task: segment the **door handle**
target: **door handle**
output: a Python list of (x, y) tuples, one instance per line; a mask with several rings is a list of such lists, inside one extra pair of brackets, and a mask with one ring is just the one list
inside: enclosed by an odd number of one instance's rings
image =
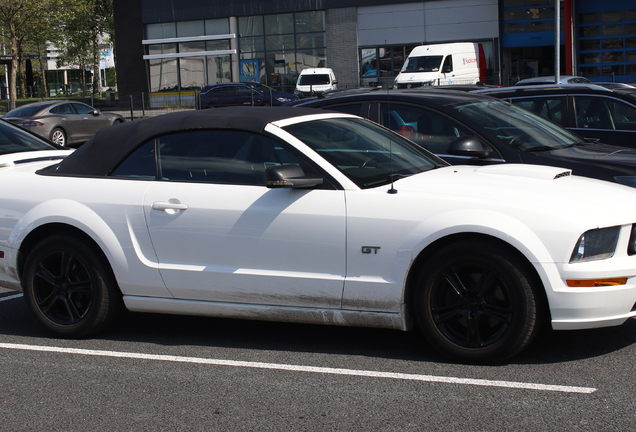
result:
[(171, 210), (185, 210), (189, 208), (186, 204), (170, 202), (154, 202), (152, 206), (153, 211), (154, 210), (162, 211)]

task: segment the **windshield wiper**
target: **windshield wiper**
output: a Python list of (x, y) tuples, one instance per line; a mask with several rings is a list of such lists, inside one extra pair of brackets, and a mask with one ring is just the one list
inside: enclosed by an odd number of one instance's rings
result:
[(536, 146), (538, 147), (534, 147), (526, 149), (520, 150), (523, 152), (536, 152), (547, 151), (556, 150), (565, 147), (561, 147), (541, 146)]
[(521, 150), (521, 151), (526, 152), (537, 152), (546, 151), (559, 150), (561, 149), (574, 147), (586, 145), (586, 143), (576, 142), (578, 143), (573, 143), (562, 146), (553, 147), (551, 146), (539, 146)]
[(391, 173), (393, 174), (388, 174), (384, 179), (376, 181), (363, 184), (363, 187), (370, 187), (388, 184), (394, 181), (411, 176), (412, 174), (405, 174)]

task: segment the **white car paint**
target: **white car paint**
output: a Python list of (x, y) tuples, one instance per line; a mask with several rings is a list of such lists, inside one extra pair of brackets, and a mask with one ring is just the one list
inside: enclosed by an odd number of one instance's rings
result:
[[(269, 124), (266, 130), (282, 138), (320, 165), (342, 186), (342, 190), (269, 189), (261, 186), (244, 186), (176, 183), (110, 178), (83, 178), (34, 175), (34, 171), (51, 165), (50, 161), (8, 166), (0, 172), (0, 181), (21, 187), (6, 188), (0, 198), (0, 287), (20, 289), (17, 271), (18, 251), (25, 237), (39, 227), (54, 223), (74, 226), (92, 238), (108, 258), (128, 310), (396, 328), (404, 330), (410, 327), (406, 306), (407, 279), (415, 258), (436, 241), (455, 234), (478, 233), (494, 237), (516, 248), (535, 268), (545, 289), (555, 330), (617, 325), (636, 315), (636, 256), (627, 256), (627, 245), (636, 214), (636, 190), (623, 186), (569, 175), (569, 170), (541, 166), (493, 165), (485, 167), (453, 166), (428, 171), (395, 182), (396, 194), (387, 193), (389, 186), (361, 189), (304, 144), (280, 128), (310, 119), (352, 117), (338, 114), (321, 114)], [(619, 244), (613, 257), (601, 260), (569, 263), (577, 238), (590, 229), (621, 226)], [(601, 277), (627, 277), (627, 284), (612, 287), (570, 288), (565, 279), (588, 279)]]

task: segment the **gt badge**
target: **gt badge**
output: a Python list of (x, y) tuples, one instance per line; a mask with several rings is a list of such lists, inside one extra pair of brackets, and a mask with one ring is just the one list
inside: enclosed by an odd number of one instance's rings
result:
[(363, 254), (373, 254), (371, 253), (377, 254), (379, 249), (381, 249), (380, 247), (372, 246), (362, 246), (362, 248), (361, 249)]

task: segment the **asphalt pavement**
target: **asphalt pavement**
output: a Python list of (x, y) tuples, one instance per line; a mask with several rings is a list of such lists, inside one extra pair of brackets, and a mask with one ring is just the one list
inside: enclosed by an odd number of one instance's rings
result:
[(190, 431), (526, 431), (567, 430), (614, 431), (632, 430), (636, 419), (634, 392), (636, 380), (636, 320), (632, 319), (620, 327), (570, 332), (545, 331), (527, 350), (507, 363), (485, 367), (454, 364), (439, 356), (418, 334), (387, 330), (321, 326), (151, 314), (125, 313), (114, 328), (84, 341), (50, 338), (29, 315), (21, 293), (0, 289), (0, 431), (97, 431), (148, 431), (167, 430)]

